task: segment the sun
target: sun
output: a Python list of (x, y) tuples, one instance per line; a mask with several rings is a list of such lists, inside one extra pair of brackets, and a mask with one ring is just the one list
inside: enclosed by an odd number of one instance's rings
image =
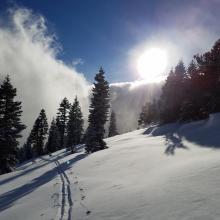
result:
[(156, 82), (161, 81), (162, 77), (163, 74), (167, 66), (167, 60), (168, 62), (167, 55), (167, 54), (165, 50), (158, 48), (153, 48), (146, 50), (138, 59), (137, 64), (137, 68), (138, 72), (142, 78), (148, 82)]

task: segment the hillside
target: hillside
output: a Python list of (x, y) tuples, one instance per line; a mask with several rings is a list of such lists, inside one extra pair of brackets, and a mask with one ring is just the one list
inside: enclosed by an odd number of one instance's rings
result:
[(0, 176), (0, 212), (1, 220), (12, 219), (20, 220), (29, 219), (69, 219), (80, 220), (84, 219), (95, 220), (132, 220), (137, 219), (146, 220), (210, 220), (219, 219), (220, 213), (220, 189), (219, 185), (220, 179), (220, 152), (218, 148), (220, 144), (220, 114), (214, 114), (209, 119), (183, 125), (171, 124), (160, 127), (152, 127), (132, 132), (106, 139), (109, 149), (86, 156), (80, 146), (77, 154), (69, 155), (64, 151), (59, 151), (50, 156), (44, 156), (28, 163), (20, 165), (15, 172)]

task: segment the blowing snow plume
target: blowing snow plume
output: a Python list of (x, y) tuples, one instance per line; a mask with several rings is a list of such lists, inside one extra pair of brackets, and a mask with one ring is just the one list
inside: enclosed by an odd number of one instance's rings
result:
[(110, 88), (111, 98), (111, 105), (116, 114), (117, 121), (117, 125), (119, 133), (123, 133), (137, 129), (138, 125), (138, 121), (139, 115), (141, 111), (142, 106), (147, 102), (151, 102), (155, 99), (157, 100), (160, 96), (163, 82), (159, 83), (147, 83), (143, 81), (138, 81), (134, 82), (124, 82), (111, 84)]
[(8, 24), (0, 27), (0, 82), (6, 74), (10, 74), (13, 84), (17, 89), (18, 99), (22, 101), (23, 109), (23, 121), (28, 127), (26, 131), (29, 131), (41, 108), (45, 108), (48, 118), (55, 116), (60, 100), (66, 97), (72, 102), (76, 94), (80, 101), (84, 113), (87, 112), (88, 106), (88, 101), (89, 85), (83, 75), (79, 73), (72, 67), (65, 65), (62, 61), (57, 58), (58, 53), (60, 49), (56, 43), (54, 35), (48, 34), (48, 30), (43, 16), (33, 14), (30, 10), (24, 8), (9, 10), (8, 17), (8, 21), (6, 22), (0, 18), (0, 24), (6, 23)]

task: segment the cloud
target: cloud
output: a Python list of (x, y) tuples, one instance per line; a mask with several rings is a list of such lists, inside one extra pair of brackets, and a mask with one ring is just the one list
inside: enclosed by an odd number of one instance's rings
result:
[(32, 11), (25, 8), (18, 8), (11, 10), (10, 8), (7, 22), (0, 20), (1, 24), (5, 23), (8, 25), (0, 26), (0, 80), (2, 80), (6, 74), (10, 74), (13, 85), (17, 88), (18, 100), (22, 100), (23, 110), (23, 121), (29, 127), (25, 132), (25, 137), (30, 130), (36, 117), (38, 116), (41, 108), (45, 108), (49, 121), (55, 115), (60, 101), (66, 96), (71, 102), (77, 94), (86, 117), (87, 116), (89, 89), (89, 84), (83, 75), (75, 70), (75, 68), (68, 66), (60, 60), (57, 57), (61, 49), (57, 42), (54, 34), (49, 34), (44, 17), (32, 13)]
[(84, 60), (81, 58), (77, 58), (73, 60), (72, 63), (72, 64), (74, 67), (79, 65), (83, 65), (84, 64)]

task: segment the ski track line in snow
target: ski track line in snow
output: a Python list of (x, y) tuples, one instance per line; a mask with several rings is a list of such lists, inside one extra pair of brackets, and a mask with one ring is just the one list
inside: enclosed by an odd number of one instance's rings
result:
[[(55, 163), (62, 182), (62, 191), (61, 189), (62, 194), (61, 209), (61, 213), (60, 220), (65, 220), (63, 219), (71, 220), (72, 209), (73, 203), (71, 193), (71, 183), (67, 175), (63, 169), (62, 168), (62, 164), (57, 160), (56, 159)], [(66, 199), (66, 195), (67, 195), (68, 207), (67, 218), (65, 218)]]

